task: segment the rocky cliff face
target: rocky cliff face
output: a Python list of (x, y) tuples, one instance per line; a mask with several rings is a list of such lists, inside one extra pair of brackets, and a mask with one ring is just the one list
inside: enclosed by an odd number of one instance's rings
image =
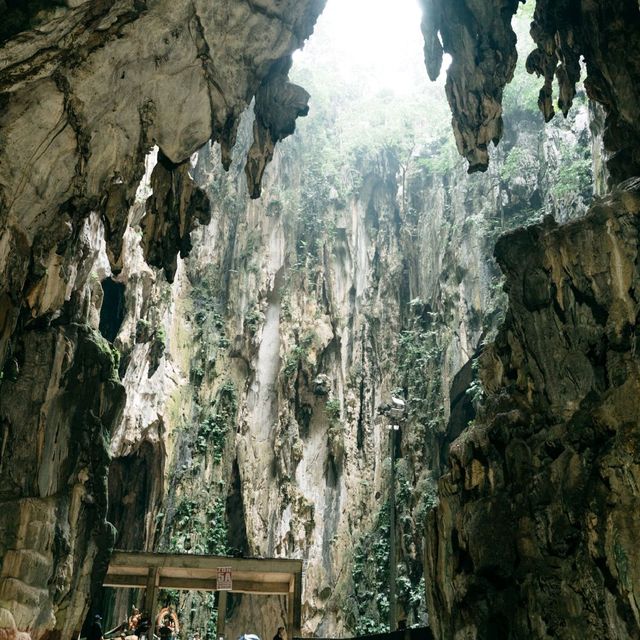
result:
[[(56, 270), (75, 260), (64, 253), (90, 210), (98, 210), (104, 218), (112, 268), (118, 269), (127, 211), (141, 176), (145, 153), (157, 142), (167, 162), (160, 164), (175, 174), (190, 155), (209, 139), (220, 140), (225, 163), (229, 162), (239, 116), (255, 94), (259, 99), (257, 132), (273, 142), (293, 130), (292, 117), (305, 111), (306, 96), (285, 83), (288, 56), (309, 35), (322, 3), (243, 5), (232, 10), (222, 3), (189, 4), (99, 3), (73, 2), (74, 8), (60, 8), (54, 13), (35, 16), (36, 29), (19, 35), (4, 44), (0, 82), (3, 97), (2, 206), (3, 355), (18, 315), (26, 301), (28, 316), (39, 317), (56, 311), (65, 300), (65, 287), (75, 287), (65, 268), (59, 277)], [(147, 241), (169, 236), (163, 249), (169, 262), (177, 251), (185, 252), (185, 232), (190, 228), (189, 209), (175, 211), (181, 232), (176, 239), (168, 230), (148, 224)], [(279, 112), (273, 104), (275, 95), (280, 95)], [(256, 51), (243, 46), (250, 40)]]
[(0, 190), (2, 241), (0, 253), (3, 310), (0, 355), (4, 361), (10, 337), (20, 316), (42, 317), (55, 312), (64, 304), (75, 262), (68, 252), (88, 213), (95, 210), (103, 217), (111, 267), (120, 270), (122, 236), (127, 226), (126, 216), (142, 174), (145, 155), (154, 143), (161, 148), (165, 176), (156, 175), (158, 185), (172, 177), (179, 192), (157, 193), (170, 201), (152, 207), (145, 228), (148, 260), (161, 266), (171, 265), (177, 252), (188, 253), (188, 234), (196, 220), (207, 220), (201, 205), (193, 200), (189, 181), (180, 182), (177, 174), (185, 174), (184, 162), (210, 138), (220, 142), (224, 164), (229, 164), (239, 117), (253, 97), (257, 97), (255, 141), (247, 167), (251, 191), (258, 194), (261, 171), (254, 168), (267, 162), (276, 141), (293, 131), (295, 117), (305, 112), (308, 94), (286, 82), (291, 53), (309, 36), (323, 2), (283, 3), (248, 3), (232, 7), (225, 3), (148, 3), (136, 2), (74, 2), (72, 6), (34, 17), (36, 27), (9, 40), (3, 46), (0, 72), (2, 147)]
[[(636, 637), (632, 537), (634, 409), (628, 399), (634, 386), (635, 187), (630, 186), (596, 208), (585, 223), (523, 231), (500, 244), (498, 256), (508, 275), (511, 309), (495, 345), (484, 354), (483, 392), (470, 361), (500, 322), (498, 273), (487, 258), (497, 234), (551, 212), (561, 221), (582, 214), (589, 192), (587, 120), (574, 110), (570, 127), (541, 131), (525, 108), (513, 125), (502, 121), (503, 88), (514, 72), (517, 45), (510, 19), (519, 3), (426, 1), (425, 36), (428, 71), (437, 74), (443, 50), (453, 55), (447, 86), (458, 149), (474, 169), (487, 167), (489, 141), (504, 140), (485, 179), (466, 182), (445, 141), (433, 139), (408, 149), (350, 148), (330, 172), (301, 149), (280, 157), (274, 147), (306, 110), (307, 93), (287, 81), (290, 53), (309, 35), (322, 2), (70, 2), (50, 12), (17, 15), (3, 25), (0, 65), (0, 356), (2, 371), (0, 472), (0, 605), (35, 638), (76, 634), (98, 585), (110, 547), (293, 555), (306, 558), (305, 631), (323, 633), (376, 630), (386, 616), (389, 459), (385, 403), (392, 392), (406, 395), (410, 410), (398, 441), (399, 611), (414, 623), (424, 614), (421, 547), (426, 513), (437, 503), (434, 481), (443, 472), (440, 504), (428, 520), (426, 605), (437, 637), (574, 637), (595, 630), (603, 637)], [(559, 78), (562, 111), (571, 105), (580, 54), (586, 58), (589, 94), (602, 105), (603, 155), (596, 145), (600, 189), (605, 160), (613, 183), (636, 173), (638, 8), (632, 1), (569, 4), (538, 1), (534, 17), (535, 50), (528, 67), (545, 75), (541, 106), (549, 118), (551, 79)], [(264, 636), (283, 613), (283, 602), (249, 602), (233, 601), (229, 634), (253, 624)], [(254, 123), (242, 136), (248, 162), (230, 158), (241, 113), (255, 96)], [(258, 195), (266, 163), (275, 158), (261, 204), (246, 202), (239, 194)], [(232, 179), (225, 182), (210, 149), (189, 157), (211, 138)], [(116, 345), (118, 359), (98, 330)]]
[[(126, 314), (116, 341), (126, 365), (127, 408), (112, 443), (111, 519), (120, 532), (117, 546), (178, 551), (292, 556), (305, 558), (304, 632), (324, 635), (383, 629), (387, 619), (389, 439), (385, 409), (393, 392), (407, 397), (410, 412), (398, 441), (399, 598), (401, 615), (418, 624), (425, 617), (422, 546), (425, 515), (436, 502), (435, 480), (445, 462), (445, 444), (460, 432), (473, 409), (464, 392), (474, 376), (469, 360), (498, 321), (501, 307), (498, 270), (488, 256), (498, 233), (546, 213), (580, 216), (589, 197), (589, 174), (576, 183), (576, 189), (555, 190), (557, 174), (567, 162), (588, 166), (589, 134), (586, 104), (570, 123), (540, 135), (534, 112), (514, 110), (500, 157), (487, 176), (468, 178), (447, 137), (405, 155), (376, 143), (352, 156), (330, 160), (318, 134), (330, 125), (318, 104), (318, 112), (274, 158), (260, 203), (247, 200), (241, 162), (231, 164), (231, 181), (224, 176), (215, 149), (202, 149), (192, 169), (193, 178), (212, 203), (211, 224), (193, 233), (194, 248), (188, 260), (178, 262), (172, 286), (145, 268), (136, 233), (125, 237), (127, 257), (121, 277), (127, 279)], [(250, 627), (265, 635), (284, 614), (283, 601), (245, 597), (234, 600), (227, 630), (230, 636)], [(169, 592), (163, 596), (193, 614), (185, 628), (212, 627), (216, 620), (201, 616), (208, 599)], [(154, 484), (145, 476), (124, 476), (127, 466), (153, 471)], [(249, 145), (248, 121), (239, 131), (240, 145)], [(115, 606), (121, 615), (130, 602), (120, 597)], [(140, 208), (130, 215), (134, 227), (144, 214)], [(460, 382), (453, 379), (467, 365)]]
[[(481, 378), (489, 395), (476, 420), (450, 445), (450, 469), (439, 482), (440, 504), (430, 517), (427, 533), (426, 558), (430, 618), (437, 638), (576, 637), (583, 634), (606, 638), (638, 636), (634, 602), (636, 585), (632, 572), (634, 550), (626, 543), (636, 492), (633, 485), (635, 410), (622, 398), (637, 382), (633, 343), (636, 217), (637, 186), (632, 181), (595, 206), (585, 220), (557, 228), (553, 222), (511, 234), (499, 242), (495, 253), (506, 276), (510, 311), (494, 345), (484, 350)], [(531, 32), (538, 45), (526, 65), (546, 78), (538, 101), (546, 119), (553, 117), (552, 88), (554, 77), (559, 81), (559, 108), (567, 114), (573, 100), (581, 54), (587, 62), (586, 91), (604, 106), (604, 121), (596, 110), (595, 125), (601, 126), (610, 185), (638, 173), (632, 149), (637, 123), (633, 93), (635, 65), (622, 65), (616, 56), (637, 57), (638, 9), (634, 3), (555, 5), (537, 2)], [(449, 99), (456, 119), (458, 147), (472, 160), (479, 154), (485, 166), (483, 118), (492, 115), (486, 108), (470, 110), (455, 99), (469, 76), (468, 65), (478, 82), (477, 103), (491, 106), (493, 94), (481, 80), (492, 63), (473, 65), (487, 59), (482, 35), (460, 47), (460, 37), (483, 25), (484, 6), (465, 7), (464, 3), (446, 10), (458, 14), (452, 31), (444, 22), (441, 44), (432, 33), (426, 40), (428, 57), (441, 46), (459, 59), (448, 79)], [(595, 155), (599, 168), (603, 156), (599, 151)], [(445, 11), (435, 2), (431, 11)], [(499, 132), (499, 112), (493, 118)]]
[[(571, 107), (582, 72), (581, 57), (586, 65), (585, 87), (590, 97), (604, 107), (606, 114), (604, 145), (609, 154), (608, 166), (614, 184), (638, 173), (635, 143), (638, 135), (637, 59), (640, 42), (640, 14), (634, 1), (559, 3), (537, 0), (530, 31), (537, 47), (527, 56), (527, 70), (544, 80), (537, 102), (547, 122), (554, 116), (554, 85), (557, 81), (557, 105), (566, 117)], [(484, 170), (488, 167), (490, 142), (499, 143), (503, 133), (502, 102), (504, 86), (512, 80), (517, 60), (516, 35), (512, 27), (512, 19), (520, 4), (517, 0), (506, 0), (500, 3), (478, 2), (451, 3), (446, 0), (422, 0), (424, 15), (422, 26), (425, 39), (425, 61), (430, 78), (434, 79), (440, 74), (443, 53), (451, 54), (452, 62), (447, 72), (447, 97), (454, 116), (453, 124), (458, 150), (469, 161), (469, 171)]]
[(31, 330), (22, 335), (15, 347), (21, 370), (2, 382), (2, 464), (0, 468), (2, 512), (0, 524), (3, 565), (0, 602), (11, 611), (19, 629), (40, 630), (54, 629), (61, 635), (71, 634), (85, 614), (87, 594), (99, 587), (115, 535), (114, 527), (106, 521), (107, 491), (106, 481), (109, 464), (109, 437), (124, 403), (124, 389), (117, 377), (113, 353), (104, 338), (86, 326), (74, 323)]
[(482, 379), (490, 396), (478, 419), (450, 448), (451, 469), (440, 481), (440, 506), (429, 521), (426, 551), (431, 620), (437, 637), (503, 637), (572, 638), (582, 634), (603, 638), (630, 638), (638, 636), (635, 530), (637, 454), (637, 365), (634, 354), (636, 315), (638, 184), (632, 181), (597, 203), (585, 219), (559, 227), (552, 222), (511, 233), (500, 240), (495, 253), (506, 276), (510, 311), (495, 343), (483, 353)]
[(102, 557), (114, 541), (107, 525), (106, 473), (111, 436), (123, 403), (122, 385), (110, 376), (113, 369), (111, 350), (95, 332), (97, 325), (90, 316), (93, 258), (105, 240), (109, 267), (101, 266), (101, 274), (120, 273), (126, 258), (123, 253), (129, 213), (150, 147), (158, 145), (160, 158), (153, 175), (154, 192), (142, 226), (146, 259), (173, 276), (177, 253), (188, 254), (192, 228), (209, 220), (209, 206), (187, 174), (188, 157), (209, 139), (219, 141), (224, 162), (228, 165), (240, 114), (255, 95), (257, 103), (254, 146), (247, 169), (251, 192), (258, 193), (261, 174), (276, 141), (293, 131), (295, 117), (306, 112), (307, 93), (286, 81), (291, 54), (310, 33), (323, 2), (255, 2), (232, 5), (221, 2), (72, 2), (31, 15), (38, 2), (26, 8), (1, 5), (4, 42), (0, 59), (1, 148), (0, 153), (0, 358), (3, 364), (2, 397), (2, 562), (0, 601), (13, 612), (18, 626), (36, 636), (76, 634), (87, 611), (90, 576), (105, 569)]

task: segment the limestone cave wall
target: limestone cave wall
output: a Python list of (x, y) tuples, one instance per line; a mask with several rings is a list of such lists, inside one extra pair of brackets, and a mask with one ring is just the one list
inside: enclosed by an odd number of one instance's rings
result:
[[(547, 121), (554, 116), (554, 101), (564, 114), (570, 113), (584, 59), (586, 92), (603, 107), (594, 111), (594, 123), (603, 131), (603, 152), (595, 153), (598, 166), (606, 162), (612, 194), (596, 202), (584, 219), (558, 227), (552, 220), (508, 234), (497, 243), (496, 256), (507, 279), (509, 311), (495, 342), (483, 350), (480, 378), (487, 394), (476, 418), (449, 447), (449, 469), (439, 481), (439, 506), (429, 515), (425, 559), (430, 618), (436, 638), (572, 638), (584, 635), (602, 638), (633, 638), (638, 636), (634, 550), (626, 541), (636, 526), (633, 521), (636, 419), (633, 387), (638, 383), (634, 345), (637, 184), (631, 177), (638, 175), (635, 140), (638, 124), (636, 99), (639, 13), (636, 3), (536, 3), (531, 29), (537, 47), (527, 58), (527, 68), (544, 78), (538, 103)], [(470, 170), (487, 167), (486, 141), (502, 137), (500, 101), (503, 83), (512, 74), (514, 38), (507, 24), (518, 3), (483, 4), (426, 2), (434, 22), (425, 21), (426, 57), (434, 73), (443, 49), (454, 57), (446, 84), (459, 149), (470, 160)], [(488, 29), (498, 20), (504, 29)], [(503, 42), (495, 47), (495, 33)]]
[[(490, 142), (503, 141), (483, 179), (464, 178), (465, 168), (436, 149), (418, 149), (407, 157), (376, 150), (341, 184), (322, 183), (322, 169), (273, 150), (307, 111), (308, 93), (288, 81), (291, 54), (311, 32), (323, 2), (73, 1), (4, 22), (0, 62), (0, 503), (0, 605), (34, 638), (76, 635), (99, 586), (111, 546), (295, 556), (306, 559), (305, 633), (373, 631), (386, 616), (384, 598), (375, 599), (383, 574), (388, 463), (385, 405), (392, 392), (405, 394), (411, 408), (401, 436), (399, 461), (400, 607), (411, 623), (421, 621), (426, 607), (436, 638), (638, 637), (634, 529), (637, 362), (635, 357), (637, 184), (629, 181), (593, 206), (587, 218), (559, 226), (549, 220), (500, 240), (496, 254), (507, 279), (509, 310), (503, 323), (499, 275), (489, 258), (497, 234), (550, 213), (561, 223), (583, 214), (589, 197), (561, 171), (568, 164), (558, 142), (587, 149), (591, 141), (574, 92), (584, 57), (594, 126), (603, 135), (594, 155), (598, 191), (637, 175), (639, 6), (632, 0), (535, 3), (528, 69), (544, 76), (539, 101), (545, 119), (552, 118), (552, 81), (570, 125), (542, 130), (525, 112), (518, 124), (503, 120), (504, 87), (516, 69), (517, 41), (511, 20), (520, 3), (423, 1), (427, 71), (437, 76), (444, 51), (452, 56), (446, 87), (458, 150), (473, 169), (487, 169)], [(284, 613), (281, 601), (256, 602), (232, 602), (230, 633), (247, 628), (248, 616), (264, 636)], [(254, 98), (253, 118), (240, 132), (243, 157), (231, 157), (242, 113)], [(482, 343), (497, 337), (480, 358), (480, 381), (472, 363)], [(258, 203), (239, 196), (259, 196), (263, 177), (269, 185)], [(324, 225), (314, 207), (321, 193)], [(215, 624), (193, 615), (193, 626)], [(105, 281), (125, 286), (117, 295)]]
[(637, 426), (637, 365), (635, 354), (638, 185), (632, 180), (595, 204), (586, 218), (560, 227), (552, 222), (512, 232), (499, 240), (495, 253), (508, 281), (509, 312), (495, 342), (483, 352), (481, 376), (489, 396), (477, 419), (450, 447), (450, 470), (440, 479), (440, 505), (430, 517), (426, 541), (431, 621), (437, 638), (496, 637), (573, 638), (580, 634), (601, 638), (632, 638), (637, 636), (636, 520)]
[[(3, 40), (0, 57), (0, 355), (2, 366), (2, 570), (0, 601), (13, 615), (18, 629), (29, 631), (33, 637), (77, 635), (115, 539), (107, 518), (107, 467), (125, 397), (111, 348), (99, 334), (100, 281), (122, 272), (128, 220), (149, 151), (156, 144), (160, 158), (153, 177), (154, 193), (143, 228), (146, 259), (172, 277), (178, 252), (185, 256), (190, 248), (189, 234), (196, 225), (209, 220), (209, 205), (192, 183), (184, 162), (209, 139), (219, 141), (224, 163), (229, 163), (239, 116), (254, 96), (257, 101), (254, 144), (247, 167), (248, 185), (257, 196), (261, 174), (278, 140), (292, 132), (296, 116), (306, 113), (308, 93), (286, 81), (291, 54), (309, 36), (323, 2), (156, 2), (107, 0), (95, 2), (0, 4)], [(162, 480), (157, 477), (149, 495), (158, 495)], [(108, 260), (94, 269), (97, 255)]]
[[(131, 212), (132, 233), (125, 235), (126, 259), (118, 279), (127, 282), (126, 314), (115, 343), (120, 352), (128, 403), (112, 440), (114, 471), (134, 453), (150, 446), (163, 463), (156, 501), (134, 518), (147, 534), (130, 547), (171, 551), (302, 557), (305, 561), (304, 632), (323, 635), (381, 630), (387, 624), (388, 600), (372, 596), (387, 589), (389, 453), (386, 407), (393, 392), (407, 398), (410, 413), (398, 442), (399, 614), (413, 624), (426, 622), (422, 546), (426, 515), (437, 501), (435, 483), (446, 462), (446, 447), (475, 413), (468, 389), (475, 377), (470, 360), (499, 324), (504, 305), (498, 269), (489, 255), (499, 233), (548, 214), (569, 218), (582, 216), (591, 197), (590, 174), (584, 177), (580, 191), (558, 191), (556, 177), (567, 161), (589, 166), (591, 135), (585, 101), (568, 122), (540, 133), (535, 110), (513, 111), (500, 155), (486, 175), (469, 177), (447, 139), (415, 151), (407, 167), (398, 152), (375, 145), (352, 167), (350, 157), (326, 164), (317, 134), (327, 123), (313, 118), (276, 155), (266, 174), (262, 200), (249, 200), (241, 161), (235, 161), (225, 176), (215, 148), (203, 148), (191, 164), (192, 179), (211, 201), (211, 223), (194, 232), (191, 257), (178, 261), (173, 284), (145, 265), (136, 227), (143, 218), (151, 178), (139, 190), (140, 202)], [(275, 620), (285, 620), (284, 601), (243, 596), (230, 604), (227, 632), (232, 636), (250, 628), (262, 635), (270, 633)], [(183, 629), (213, 630), (212, 596), (163, 593), (163, 598), (189, 614)], [(240, 147), (250, 145), (250, 113), (238, 132)], [(114, 621), (124, 615), (129, 599), (116, 600)], [(134, 498), (123, 492), (113, 500), (129, 503)]]

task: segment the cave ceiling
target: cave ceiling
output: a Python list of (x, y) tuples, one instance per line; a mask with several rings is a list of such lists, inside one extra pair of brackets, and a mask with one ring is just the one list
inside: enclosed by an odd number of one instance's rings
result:
[[(92, 213), (102, 227), (111, 274), (118, 278), (129, 217), (149, 152), (158, 146), (158, 161), (149, 180), (154, 187), (141, 222), (141, 244), (147, 264), (162, 268), (170, 281), (176, 273), (177, 257), (189, 255), (192, 229), (210, 221), (210, 201), (190, 176), (190, 156), (209, 141), (219, 143), (223, 166), (230, 166), (241, 113), (254, 101), (253, 143), (247, 154), (245, 170), (250, 197), (259, 198), (261, 178), (278, 142), (294, 132), (296, 119), (307, 113), (310, 94), (287, 79), (292, 55), (310, 35), (325, 0), (67, 0), (8, 25), (17, 16), (0, 0), (0, 12), (5, 12), (0, 49), (0, 364), (23, 338), (21, 392), (5, 404), (29, 447), (43, 423), (37, 411), (30, 412), (33, 424), (22, 419), (22, 398), (31, 393), (39, 405), (55, 405), (52, 441), (67, 428), (73, 465), (54, 474), (55, 460), (42, 464), (42, 488), (31, 489), (36, 472), (26, 464), (15, 465), (15, 481), (0, 483), (8, 521), (27, 524), (38, 517), (47, 540), (31, 539), (24, 543), (35, 557), (54, 539), (66, 541), (65, 558), (32, 609), (52, 614), (42, 623), (64, 635), (72, 636), (83, 616), (92, 571), (113, 541), (106, 519), (106, 477), (109, 451), (103, 437), (122, 409), (124, 394), (111, 351), (64, 308), (77, 292), (90, 285), (90, 274), (79, 267), (87, 258), (78, 239)], [(502, 97), (518, 63), (540, 77), (539, 107), (546, 120), (569, 113), (579, 82), (605, 112), (603, 136), (611, 187), (640, 173), (640, 11), (636, 0), (537, 0), (530, 29), (535, 45), (526, 61), (518, 61), (511, 20), (522, 4), (517, 0), (422, 0), (426, 69), (432, 80), (439, 76), (446, 53), (451, 59), (445, 84), (457, 146), (471, 172), (487, 170), (492, 148), (503, 136)], [(616, 246), (625, 247), (631, 217), (637, 215), (637, 195), (612, 198), (606, 220), (592, 223), (598, 238), (605, 239), (605, 229), (618, 228)], [(79, 508), (83, 487), (70, 497), (71, 487), (88, 483), (92, 490), (91, 519)], [(627, 263), (637, 266), (636, 247), (608, 252), (603, 239), (601, 255), (631, 255)], [(57, 514), (71, 504), (68, 531), (55, 531)], [(549, 255), (570, 255), (564, 235), (548, 249)], [(92, 538), (95, 547), (78, 550), (67, 541)], [(576, 266), (576, 292), (590, 279)], [(546, 254), (531, 279), (538, 281), (547, 270)], [(55, 403), (47, 385), (62, 379)], [(581, 264), (592, 238), (585, 232), (584, 249), (575, 259)], [(81, 407), (70, 401), (78, 387), (84, 389)], [(620, 340), (611, 351), (633, 350)], [(75, 459), (93, 470), (89, 475), (75, 466)], [(635, 404), (626, 423), (637, 424)], [(95, 459), (75, 455), (79, 445)], [(537, 245), (527, 247), (527, 255), (534, 257)], [(577, 302), (591, 299), (587, 290)], [(525, 344), (520, 352), (536, 352)], [(617, 210), (625, 214), (618, 225)], [(629, 369), (638, 365), (630, 356)]]
[[(586, 69), (584, 85), (589, 97), (603, 106), (606, 113), (604, 141), (612, 184), (638, 174), (640, 128), (638, 84), (640, 68), (640, 14), (636, 0), (581, 1), (563, 0), (536, 0), (531, 27), (531, 34), (536, 46), (526, 61), (527, 70), (540, 76), (541, 86), (538, 104), (547, 122), (555, 116), (555, 105), (566, 116), (572, 104), (578, 82)], [(468, 161), (470, 172), (487, 170), (491, 144), (500, 142), (503, 131), (501, 100), (504, 88), (512, 78), (517, 61), (516, 36), (510, 23), (520, 4), (519, 0), (478, 1), (420, 0), (424, 10), (422, 26), (425, 42), (425, 64), (430, 77), (433, 81), (440, 75), (444, 53), (451, 55), (451, 63), (447, 70), (446, 91), (453, 116), (453, 128), (459, 153)]]

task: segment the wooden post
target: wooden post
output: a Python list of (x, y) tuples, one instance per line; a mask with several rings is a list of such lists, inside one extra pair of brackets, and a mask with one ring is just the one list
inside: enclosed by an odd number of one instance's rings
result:
[(287, 595), (287, 636), (288, 640), (292, 640), (294, 636), (294, 617), (295, 603), (294, 605), (295, 597), (295, 580), (293, 576), (292, 576), (289, 582), (289, 591)]
[(227, 590), (218, 591), (218, 612), (216, 632), (217, 637), (216, 640), (219, 640), (224, 637), (225, 625), (226, 612), (227, 606)]
[(159, 571), (157, 567), (150, 567), (148, 571), (144, 605), (144, 611), (149, 617), (151, 626), (150, 627), (150, 634), (155, 633), (155, 627), (156, 621), (158, 593)]
[(292, 637), (301, 637), (302, 607), (302, 572), (296, 572), (294, 576), (293, 610), (292, 633)]

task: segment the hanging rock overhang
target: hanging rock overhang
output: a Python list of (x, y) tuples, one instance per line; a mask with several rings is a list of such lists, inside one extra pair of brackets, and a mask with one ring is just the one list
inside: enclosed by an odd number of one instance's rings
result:
[[(586, 67), (585, 87), (590, 98), (603, 106), (607, 115), (603, 140), (608, 156), (608, 166), (612, 186), (640, 173), (640, 12), (635, 0), (599, 0), (592, 2), (537, 0), (530, 32), (536, 46), (526, 61), (527, 70), (540, 76), (542, 84), (538, 104), (547, 122), (554, 116), (554, 80), (558, 87), (558, 107), (566, 117), (571, 106), (581, 74), (581, 59)], [(510, 23), (522, 0), (501, 0), (497, 2), (422, 0), (425, 65), (433, 81), (440, 75), (444, 53), (451, 55), (451, 63), (447, 71), (446, 92), (453, 116), (453, 127), (458, 150), (469, 163), (469, 172), (486, 170), (489, 162), (489, 144), (498, 144), (502, 136), (502, 97), (505, 86), (511, 81), (517, 60), (516, 37)]]

